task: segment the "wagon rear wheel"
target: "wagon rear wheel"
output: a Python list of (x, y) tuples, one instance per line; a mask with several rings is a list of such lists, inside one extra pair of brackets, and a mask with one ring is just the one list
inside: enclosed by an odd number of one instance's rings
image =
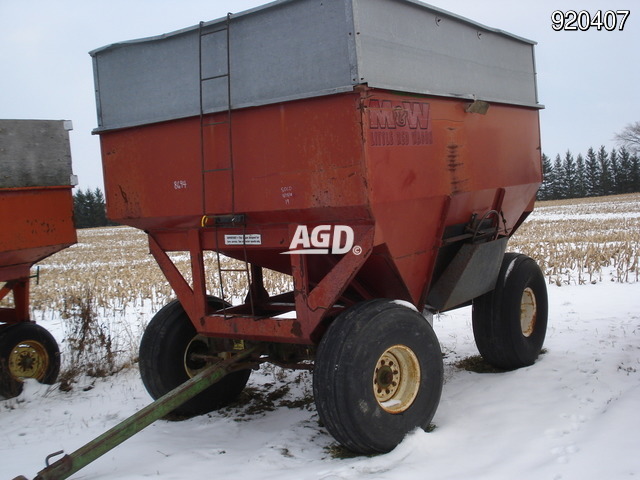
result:
[(60, 355), (57, 343), (51, 334), (44, 328), (34, 323), (20, 323), (6, 326), (0, 330), (0, 394), (6, 398), (15, 397), (21, 393), (24, 379), (32, 378), (43, 384), (52, 384), (56, 381), (60, 368)]
[[(152, 319), (145, 331), (141, 341), (139, 354), (141, 378), (149, 394), (156, 400), (215, 362), (212, 358), (222, 360), (233, 353), (220, 347), (220, 341), (199, 335), (190, 320), (179, 301), (175, 300), (163, 307)], [(174, 410), (171, 414), (179, 416), (189, 416), (200, 415), (223, 407), (234, 401), (244, 388), (251, 373), (250, 368), (231, 373), (189, 401)], [(221, 300), (210, 296), (209, 304), (221, 308), (225, 305)]]
[(316, 355), (313, 386), (316, 405), (321, 421), (338, 442), (352, 451), (365, 454), (390, 451), (401, 442), (405, 435), (417, 427), (427, 430), (438, 406), (443, 382), (443, 367), (441, 351), (436, 336), (427, 320), (417, 312), (388, 300), (373, 300), (355, 306), (336, 318), (321, 341)]
[(533, 364), (541, 352), (546, 333), (548, 309), (546, 284), (543, 274), (535, 261), (526, 255), (511, 253), (507, 253), (504, 257), (495, 289), (473, 301), (473, 329), (477, 347), (484, 359), (496, 367), (509, 370), (519, 368)]

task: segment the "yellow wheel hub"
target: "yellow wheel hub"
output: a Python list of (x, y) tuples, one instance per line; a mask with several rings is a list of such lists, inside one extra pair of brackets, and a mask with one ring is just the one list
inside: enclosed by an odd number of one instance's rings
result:
[(46, 349), (40, 342), (33, 340), (24, 340), (15, 346), (10, 353), (8, 360), (9, 372), (16, 379), (34, 378), (39, 381), (43, 380), (49, 367), (49, 357)]
[(420, 385), (420, 366), (416, 355), (411, 349), (403, 345), (396, 345), (386, 349), (377, 361), (373, 377), (373, 390), (376, 399), (381, 408), (390, 413), (395, 414), (403, 412), (411, 406), (417, 396)]

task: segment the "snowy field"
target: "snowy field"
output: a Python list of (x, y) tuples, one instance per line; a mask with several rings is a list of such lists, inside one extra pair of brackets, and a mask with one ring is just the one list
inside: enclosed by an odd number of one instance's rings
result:
[[(549, 325), (544, 353), (534, 366), (507, 373), (474, 373), (455, 366), (460, 360), (477, 355), (468, 308), (436, 316), (433, 323), (445, 357), (445, 385), (433, 432), (415, 431), (392, 452), (379, 456), (346, 458), (318, 421), (311, 395), (311, 376), (266, 366), (254, 373), (239, 405), (181, 422), (158, 421), (71, 478), (79, 479), (208, 478), (345, 480), (349, 479), (394, 480), (425, 479), (618, 479), (640, 476), (640, 457), (636, 451), (640, 442), (640, 281), (621, 282), (613, 267), (603, 269), (597, 283), (560, 282), (549, 285)], [(107, 378), (83, 377), (69, 393), (29, 381), (20, 397), (0, 401), (0, 480), (22, 475), (32, 479), (44, 466), (45, 456), (60, 450), (70, 453), (150, 402), (135, 365)], [(48, 314), (37, 320), (57, 336), (63, 334), (60, 317)], [(544, 207), (537, 216), (565, 215), (563, 208)], [(638, 219), (637, 202), (623, 218), (635, 223)]]

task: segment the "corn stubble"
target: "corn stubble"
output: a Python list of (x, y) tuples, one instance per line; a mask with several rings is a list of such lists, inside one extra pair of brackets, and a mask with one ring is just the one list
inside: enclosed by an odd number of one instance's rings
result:
[(579, 284), (593, 284), (603, 281), (624, 282), (637, 282), (640, 278), (640, 193), (606, 197), (557, 201), (539, 202), (532, 216), (509, 242), (509, 249), (529, 255), (538, 262), (550, 284), (560, 285)]

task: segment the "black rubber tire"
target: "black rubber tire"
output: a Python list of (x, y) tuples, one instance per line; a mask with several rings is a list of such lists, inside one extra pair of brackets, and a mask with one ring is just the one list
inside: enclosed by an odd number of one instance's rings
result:
[[(190, 378), (185, 365), (185, 353), (191, 341), (197, 336), (197, 332), (179, 301), (174, 300), (162, 308), (152, 319), (146, 328), (141, 341), (139, 352), (139, 366), (142, 380), (149, 394), (156, 400)], [(171, 416), (189, 417), (206, 413), (222, 408), (235, 400), (245, 387), (251, 373), (251, 369), (243, 369), (229, 374), (219, 381), (173, 411)], [(223, 304), (221, 300), (211, 297), (208, 302), (222, 309)]]
[[(494, 291), (474, 299), (472, 313), (473, 331), (477, 347), (484, 360), (498, 368), (511, 370), (531, 365), (536, 361), (542, 349), (546, 333), (548, 313), (548, 302), (545, 278), (536, 262), (528, 256), (521, 254), (507, 253), (504, 257)], [(525, 331), (521, 323), (521, 315), (526, 319), (523, 297), (525, 290), (536, 299), (534, 313), (528, 315), (533, 322), (524, 322), (531, 326)]]
[[(335, 319), (321, 340), (316, 355), (313, 383), (315, 401), (320, 420), (335, 439), (342, 445), (353, 452), (365, 454), (388, 452), (397, 446), (409, 432), (418, 427), (427, 430), (438, 406), (443, 384), (443, 362), (439, 343), (431, 326), (424, 317), (414, 310), (385, 299), (380, 299), (361, 303), (344, 312)], [(414, 399), (408, 402), (405, 411), (393, 413), (388, 412), (377, 399), (374, 389), (374, 376), (383, 353), (398, 346), (410, 350), (419, 364), (418, 382), (411, 382), (416, 391)]]
[[(60, 353), (58, 345), (53, 336), (44, 328), (34, 323), (19, 323), (14, 325), (6, 325), (0, 331), (0, 395), (6, 398), (11, 398), (17, 396), (21, 393), (23, 385), (23, 378), (34, 378), (42, 384), (55, 384), (60, 370)], [(11, 369), (22, 368), (25, 375), (18, 377), (13, 374)]]

